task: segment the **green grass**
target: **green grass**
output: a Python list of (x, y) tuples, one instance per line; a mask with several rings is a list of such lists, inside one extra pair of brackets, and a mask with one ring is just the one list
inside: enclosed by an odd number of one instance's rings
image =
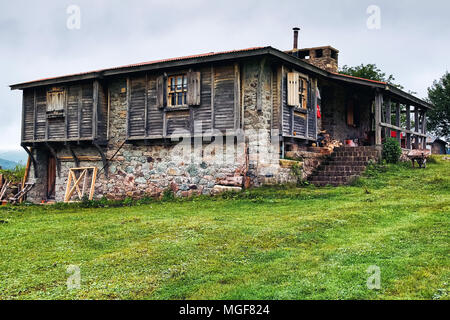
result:
[[(36, 207), (10, 207), (0, 209), (0, 299), (448, 299), (450, 267), (449, 254), (450, 162), (438, 158), (424, 170), (412, 170), (408, 164), (371, 168), (365, 177), (348, 187), (330, 188), (265, 188), (219, 198), (164, 202), (132, 207), (91, 209)], [(66, 268), (70, 265), (79, 265), (83, 282), (80, 290), (68, 290)], [(366, 283), (369, 275), (365, 272), (371, 264), (381, 268), (381, 290), (368, 290)]]

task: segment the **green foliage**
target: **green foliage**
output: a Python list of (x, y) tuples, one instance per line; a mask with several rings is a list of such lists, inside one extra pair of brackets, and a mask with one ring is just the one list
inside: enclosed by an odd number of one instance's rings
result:
[(301, 186), (308, 185), (308, 182), (303, 180), (303, 169), (301, 165), (297, 162), (292, 165), (291, 170), (292, 176), (293, 174), (296, 178), (297, 182), (297, 186)]
[(383, 159), (388, 163), (392, 163), (394, 164), (398, 162), (401, 156), (402, 152), (400, 145), (397, 139), (393, 138), (388, 138), (383, 144)]
[(6, 180), (8, 180), (14, 183), (21, 183), (23, 180), (25, 173), (25, 167), (21, 165), (17, 165), (13, 170), (0, 170), (0, 174), (2, 174)]
[(427, 127), (429, 132), (434, 132), (437, 136), (444, 137), (450, 140), (450, 74), (448, 71), (440, 80), (433, 83), (432, 87), (428, 88), (428, 101), (435, 107), (427, 112)]
[(175, 199), (175, 195), (173, 191), (169, 188), (169, 189), (164, 190), (162, 197), (162, 201), (173, 201)]
[(377, 81), (386, 82), (400, 89), (404, 87), (398, 84), (394, 84), (395, 79), (393, 75), (386, 76), (386, 73), (382, 72), (375, 64), (368, 64), (366, 65), (362, 64), (354, 67), (350, 67), (345, 65), (340, 69), (340, 73), (356, 77)]

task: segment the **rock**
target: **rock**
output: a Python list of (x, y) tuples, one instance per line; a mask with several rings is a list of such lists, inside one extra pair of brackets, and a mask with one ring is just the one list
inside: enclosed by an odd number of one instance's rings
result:
[(218, 185), (215, 185), (211, 192), (214, 195), (220, 194), (226, 192), (238, 192), (242, 191), (242, 188), (240, 187), (234, 187)]

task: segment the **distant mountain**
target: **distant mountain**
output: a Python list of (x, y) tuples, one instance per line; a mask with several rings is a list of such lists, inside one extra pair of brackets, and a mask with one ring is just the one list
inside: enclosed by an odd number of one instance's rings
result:
[(0, 167), (7, 170), (14, 169), (18, 164), (18, 163), (11, 161), (3, 159), (0, 158)]
[(17, 163), (24, 165), (26, 165), (26, 164), (28, 157), (27, 153), (23, 150), (21, 149), (18, 149), (14, 150), (0, 150), (0, 159), (2, 159)]

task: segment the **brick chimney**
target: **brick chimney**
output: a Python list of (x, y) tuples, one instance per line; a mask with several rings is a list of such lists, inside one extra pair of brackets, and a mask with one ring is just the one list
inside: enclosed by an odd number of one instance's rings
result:
[(338, 72), (338, 59), (339, 51), (331, 46), (324, 46), (320, 47), (306, 48), (298, 49), (298, 36), (300, 28), (293, 28), (294, 32), (294, 44), (293, 49), (286, 52), (302, 60), (320, 68), (326, 70), (330, 72)]

